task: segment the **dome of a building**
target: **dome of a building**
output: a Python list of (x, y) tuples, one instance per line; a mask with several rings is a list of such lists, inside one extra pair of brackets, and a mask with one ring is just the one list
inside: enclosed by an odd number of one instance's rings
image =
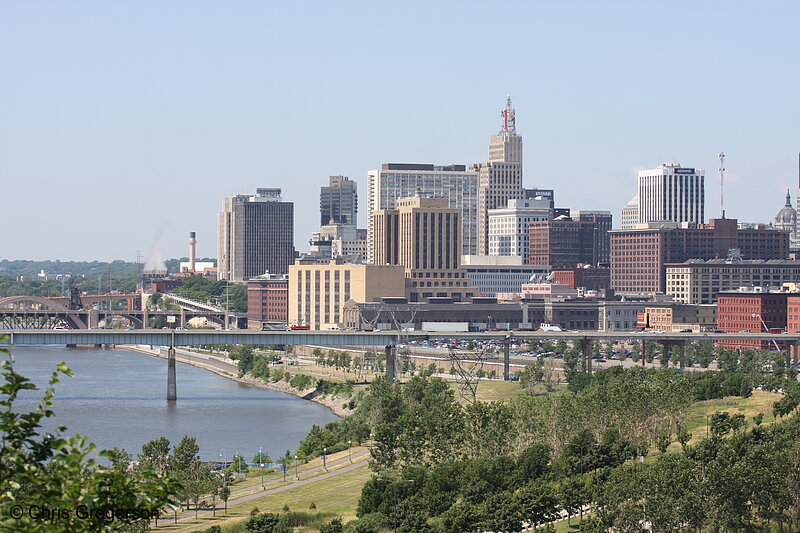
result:
[(775, 218), (775, 226), (786, 226), (788, 225), (795, 226), (797, 222), (797, 211), (791, 206), (791, 197), (789, 192), (787, 189), (786, 204), (778, 213)]

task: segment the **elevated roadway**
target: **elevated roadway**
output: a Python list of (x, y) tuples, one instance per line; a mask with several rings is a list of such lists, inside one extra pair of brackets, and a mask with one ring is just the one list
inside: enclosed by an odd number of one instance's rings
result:
[(384, 348), (386, 359), (386, 374), (392, 378), (396, 377), (396, 345), (416, 339), (502, 339), (504, 347), (504, 379), (510, 379), (510, 345), (513, 340), (570, 340), (580, 345), (587, 372), (592, 372), (591, 348), (595, 341), (639, 339), (660, 343), (667, 349), (677, 346), (679, 365), (683, 370), (686, 346), (693, 341), (705, 341), (744, 340), (773, 342), (785, 352), (787, 368), (798, 363), (791, 360), (791, 346), (795, 347), (795, 359), (800, 345), (800, 333), (786, 333), (782, 334), (745, 332), (733, 333), (596, 332), (592, 331), (543, 332), (539, 331), (442, 332), (398, 331), (258, 331), (236, 330), (230, 331), (195, 330), (0, 330), (8, 338), (4, 341), (13, 345), (67, 345), (90, 344), (97, 345), (132, 344), (151, 345), (168, 347), (168, 400), (176, 400), (175, 346), (221, 345), (314, 345), (336, 347), (367, 346)]

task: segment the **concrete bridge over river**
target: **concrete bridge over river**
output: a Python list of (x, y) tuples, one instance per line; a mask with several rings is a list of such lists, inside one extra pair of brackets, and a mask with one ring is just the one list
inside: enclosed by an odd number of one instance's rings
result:
[(679, 368), (684, 368), (686, 346), (693, 341), (734, 341), (739, 340), (762, 341), (773, 343), (785, 353), (787, 367), (797, 367), (800, 342), (800, 333), (715, 333), (613, 332), (578, 331), (558, 332), (525, 331), (451, 332), (391, 331), (370, 332), (352, 331), (262, 331), (233, 330), (229, 331), (201, 330), (50, 330), (17, 329), (0, 332), (6, 335), (5, 342), (14, 345), (114, 345), (118, 344), (163, 346), (168, 348), (168, 400), (176, 400), (175, 346), (221, 345), (309, 345), (339, 347), (371, 347), (384, 350), (386, 357), (386, 374), (392, 378), (396, 378), (396, 348), (400, 343), (418, 339), (503, 339), (504, 379), (510, 379), (510, 345), (512, 340), (566, 340), (578, 343), (581, 347), (587, 372), (591, 373), (591, 351), (593, 342), (606, 340), (623, 341), (632, 339), (653, 341), (663, 345), (665, 350), (678, 347)]

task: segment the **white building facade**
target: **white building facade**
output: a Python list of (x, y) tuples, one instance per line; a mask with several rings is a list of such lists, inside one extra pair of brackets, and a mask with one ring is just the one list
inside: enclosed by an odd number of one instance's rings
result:
[(484, 296), (493, 297), (501, 293), (516, 293), (520, 292), (522, 285), (528, 283), (533, 275), (547, 275), (551, 270), (549, 266), (523, 264), (521, 256), (509, 256), (475, 255), (461, 257), (461, 267), (466, 273), (475, 288)]
[(549, 220), (551, 215), (550, 200), (545, 198), (524, 199), (509, 199), (506, 208), (488, 210), (489, 222), (489, 256), (517, 256), (522, 258), (523, 263), (527, 263), (528, 251), (528, 224), (533, 221)]
[(687, 168), (675, 163), (665, 163), (654, 169), (641, 170), (638, 174), (638, 223), (661, 222), (666, 221), (679, 222), (704, 223), (704, 169)]

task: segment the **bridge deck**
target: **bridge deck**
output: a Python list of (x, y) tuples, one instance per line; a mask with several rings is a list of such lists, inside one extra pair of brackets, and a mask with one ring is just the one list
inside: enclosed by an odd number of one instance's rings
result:
[(523, 340), (546, 339), (576, 340), (580, 339), (611, 340), (641, 339), (659, 342), (674, 342), (704, 340), (748, 340), (775, 341), (782, 344), (800, 344), (800, 333), (782, 334), (758, 333), (685, 333), (595, 332), (533, 332), (529, 331), (451, 332), (409, 332), (387, 331), (373, 332), (329, 331), (255, 331), (239, 330), (227, 331), (205, 330), (49, 330), (0, 330), (0, 334), (8, 335), (7, 342), (18, 345), (69, 344), (135, 344), (169, 346), (221, 345), (228, 344), (265, 345), (377, 346), (388, 346), (397, 344), (400, 339), (442, 338), (447, 339), (495, 339), (507, 336)]

